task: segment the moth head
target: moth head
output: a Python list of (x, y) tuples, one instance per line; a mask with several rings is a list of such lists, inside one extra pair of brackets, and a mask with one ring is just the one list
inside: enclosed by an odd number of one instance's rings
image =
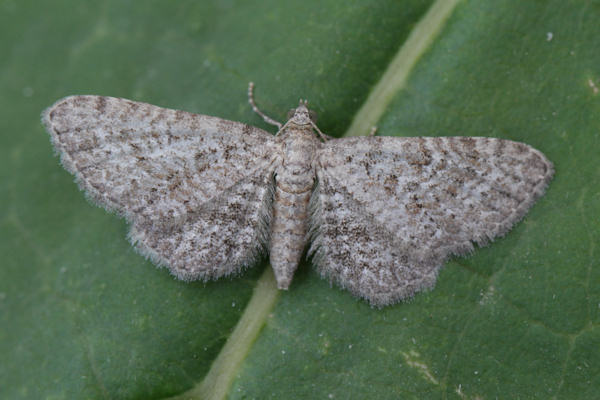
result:
[(307, 104), (307, 100), (302, 100), (302, 98), (299, 102), (299, 106), (295, 109), (291, 109), (288, 113), (288, 120), (291, 120), (294, 124), (299, 125), (310, 125), (312, 120), (312, 124), (316, 122), (316, 113), (313, 111), (308, 109)]

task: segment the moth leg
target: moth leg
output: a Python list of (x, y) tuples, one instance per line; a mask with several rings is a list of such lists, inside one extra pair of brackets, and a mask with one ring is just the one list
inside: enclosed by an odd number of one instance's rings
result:
[(254, 83), (249, 81), (248, 92), (248, 100), (254, 112), (261, 116), (266, 123), (276, 126), (278, 129), (278, 131), (282, 129), (282, 124), (279, 122), (269, 117), (260, 110), (255, 103), (254, 98), (253, 92), (254, 88)]
[(378, 128), (377, 126), (373, 126), (370, 131), (368, 135), (370, 137), (372, 137), (376, 135)]

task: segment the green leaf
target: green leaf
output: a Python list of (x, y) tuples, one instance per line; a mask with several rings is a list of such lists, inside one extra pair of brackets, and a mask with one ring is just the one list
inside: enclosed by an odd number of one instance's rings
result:
[[(50, 2), (0, 1), (0, 163), (0, 252), (0, 399), (140, 398), (332, 398), (337, 399), (456, 398), (594, 398), (600, 389), (600, 221), (600, 2), (592, 0), (499, 1), (315, 1), (309, 0), (136, 2), (67, 0)], [(126, 222), (90, 204), (59, 164), (38, 118), (42, 110), (62, 96), (85, 93), (118, 96), (249, 123), (270, 130), (246, 103), (247, 82), (255, 81), (257, 102), (270, 115), (280, 119), (304, 97), (319, 114), (319, 128), (330, 135), (364, 134), (376, 123), (380, 135), (456, 135), (501, 137), (525, 142), (544, 152), (555, 163), (556, 175), (545, 195), (507, 236), (467, 257), (452, 259), (441, 272), (436, 288), (407, 302), (378, 310), (320, 279), (308, 263), (302, 264), (288, 292), (277, 292), (265, 263), (255, 266), (239, 277), (204, 284), (178, 282), (135, 252), (126, 239)]]

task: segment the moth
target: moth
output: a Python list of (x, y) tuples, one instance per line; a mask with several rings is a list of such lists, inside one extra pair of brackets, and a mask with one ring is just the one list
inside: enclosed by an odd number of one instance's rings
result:
[(74, 175), (78, 184), (94, 202), (124, 217), (131, 225), (129, 238), (139, 252), (184, 281), (213, 279), (237, 274), (268, 251), (278, 288), (287, 290), (305, 250), (322, 276), (375, 306), (389, 305), (434, 285), (439, 269), (450, 255), (463, 255), (508, 232), (544, 192), (553, 174), (553, 164), (539, 151), (523, 143), (487, 137), (385, 137), (371, 136), (335, 139), (321, 133), (305, 100), (300, 102), (283, 125), (264, 115), (254, 103), (251, 83), (248, 96), (254, 111), (279, 128), (275, 135), (253, 126), (216, 117), (163, 108), (119, 98), (96, 96), (72, 96), (61, 99), (43, 113), (42, 119), (64, 167)]

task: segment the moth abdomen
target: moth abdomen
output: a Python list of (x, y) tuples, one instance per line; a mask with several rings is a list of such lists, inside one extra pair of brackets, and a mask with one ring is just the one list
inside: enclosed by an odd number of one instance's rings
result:
[(271, 229), (270, 261), (274, 271), (279, 288), (288, 289), (294, 273), (301, 259), (305, 245), (308, 226), (307, 221), (308, 205), (311, 194), (312, 184), (305, 191), (297, 193), (289, 193), (277, 185), (273, 207), (273, 213)]

